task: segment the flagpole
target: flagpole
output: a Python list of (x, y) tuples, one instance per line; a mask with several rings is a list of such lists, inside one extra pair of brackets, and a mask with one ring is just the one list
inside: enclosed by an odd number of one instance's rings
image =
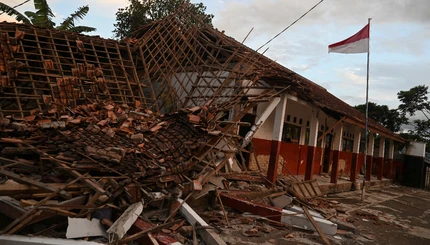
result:
[[(365, 138), (364, 159), (364, 173), (363, 184), (362, 188), (361, 201), (364, 201), (365, 189), (365, 185), (367, 170), (367, 162), (368, 142), (368, 103), (369, 83), (369, 68), (370, 48), (370, 24), (371, 18), (368, 18), (369, 34), (368, 42), (367, 63), (367, 71), (366, 92), (366, 103), (365, 124)], [(370, 172), (370, 177), (371, 175), (371, 170)]]

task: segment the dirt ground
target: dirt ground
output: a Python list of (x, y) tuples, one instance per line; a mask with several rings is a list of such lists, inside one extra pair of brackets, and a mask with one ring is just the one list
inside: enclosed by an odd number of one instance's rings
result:
[[(321, 199), (323, 203), (335, 203), (320, 210), (335, 211), (337, 216), (331, 217), (332, 221), (338, 222), (338, 233), (334, 236), (327, 236), (332, 244), (346, 245), (353, 244), (408, 244), (421, 245), (430, 244), (430, 192), (401, 186), (393, 185), (371, 189), (366, 189), (364, 202), (361, 202), (361, 191), (348, 192), (330, 195)], [(228, 244), (247, 245), (258, 244), (262, 245), (281, 244), (307, 244), (312, 245), (325, 244), (316, 232), (302, 230), (292, 227), (263, 229), (266, 224), (255, 221), (249, 224), (232, 223), (232, 228), (223, 228), (220, 235)], [(241, 231), (247, 231), (255, 227), (258, 231), (253, 238), (243, 235)]]

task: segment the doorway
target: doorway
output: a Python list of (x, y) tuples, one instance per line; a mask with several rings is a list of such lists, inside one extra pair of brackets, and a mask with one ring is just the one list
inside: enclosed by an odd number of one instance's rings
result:
[(325, 138), (325, 143), (323, 161), (323, 171), (324, 173), (328, 173), (329, 172), (330, 164), (332, 157), (332, 147), (333, 135), (331, 134), (327, 134)]

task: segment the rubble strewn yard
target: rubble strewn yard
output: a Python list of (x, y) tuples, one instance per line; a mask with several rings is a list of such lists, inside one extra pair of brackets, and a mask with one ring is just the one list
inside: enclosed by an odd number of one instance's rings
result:
[[(316, 209), (326, 213), (332, 213), (330, 220), (338, 224), (337, 234), (333, 236), (328, 236), (332, 244), (420, 244), (424, 245), (430, 243), (430, 227), (429, 223), (430, 207), (430, 192), (422, 190), (394, 185), (367, 189), (365, 201), (361, 202), (361, 191), (348, 192), (329, 195), (323, 198), (318, 198), (313, 200)], [(280, 228), (274, 225), (267, 229), (268, 224), (259, 218), (248, 215), (248, 218), (236, 218), (237, 223), (231, 228), (224, 227), (222, 237), (232, 244), (325, 244), (316, 232), (305, 231), (297, 227), (290, 227)], [(246, 231), (253, 230), (257, 232), (252, 236), (241, 235), (242, 230)]]

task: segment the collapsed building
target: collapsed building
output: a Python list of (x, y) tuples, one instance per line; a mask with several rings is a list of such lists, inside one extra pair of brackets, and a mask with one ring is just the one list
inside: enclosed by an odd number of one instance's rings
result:
[[(230, 189), (228, 181), (242, 180), (270, 187), (264, 192), (266, 196), (281, 192), (277, 175), (304, 175), (304, 180), (312, 180), (313, 176), (325, 172), (330, 173), (332, 183), (337, 183), (340, 173), (349, 176), (351, 183), (356, 182), (364, 157), (368, 157), (366, 175), (369, 181), (373, 173), (379, 179), (393, 177), (393, 141), (405, 142), (402, 138), (370, 119), (370, 137), (368, 153), (362, 152), (365, 116), (321, 87), (203, 23), (184, 8), (173, 15), (142, 27), (134, 37), (120, 42), (101, 38), (13, 23), (0, 23), (0, 65), (1, 85), (0, 89), (1, 175), (8, 178), (0, 178), (0, 213), (12, 221), (8, 224), (2, 224), (1, 234), (43, 234), (67, 225), (65, 218), (97, 218), (108, 228), (109, 242), (125, 243), (140, 239), (151, 239), (147, 233), (181, 224), (174, 218), (179, 209), (185, 217), (194, 217), (186, 203), (215, 191), (218, 200), (229, 206), (247, 207), (246, 194), (231, 195), (235, 190), (218, 193), (218, 189)], [(130, 208), (157, 216), (162, 212), (168, 213), (159, 227), (140, 219), (134, 223), (135, 232), (126, 234), (117, 231), (119, 225), (123, 225), (117, 216), (129, 218)], [(325, 233), (330, 234), (335, 226), (315, 216)], [(378, 156), (373, 159), (374, 133), (380, 136)], [(198, 234), (217, 239), (213, 231), (202, 229)], [(43, 221), (50, 226), (35, 231), (34, 225)], [(275, 209), (273, 218), (282, 222), (282, 211)], [(386, 140), (390, 143), (388, 152), (383, 151)], [(303, 204), (306, 198), (293, 191)], [(90, 236), (74, 236), (69, 233), (69, 238)]]

